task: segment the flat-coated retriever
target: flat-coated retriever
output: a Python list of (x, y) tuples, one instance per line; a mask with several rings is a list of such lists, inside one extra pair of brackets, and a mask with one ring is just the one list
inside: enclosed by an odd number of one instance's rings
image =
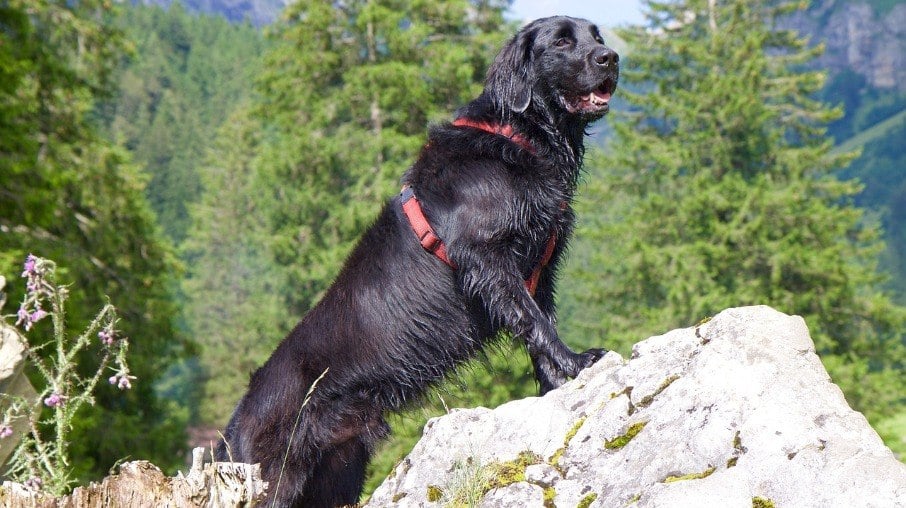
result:
[(404, 191), (386, 204), (374, 224), (366, 231), (325, 296), (282, 341), (268, 361), (252, 375), (247, 393), (239, 402), (217, 451), (217, 459), (261, 464), (264, 479), (270, 483), (268, 504), (315, 507), (354, 504), (360, 495), (366, 466), (377, 442), (390, 432), (383, 413), (404, 408), (506, 330), (525, 341), (543, 395), (601, 357), (603, 349), (574, 353), (559, 340), (555, 327), (554, 286), (556, 270), (575, 221), (571, 207), (584, 150), (585, 126), (604, 115), (618, 79), (618, 55), (605, 45), (597, 27), (588, 21), (564, 16), (535, 20), (520, 30), (503, 48), (488, 71), (484, 93), (458, 111), (454, 122), (433, 127), (417, 160), (403, 176)]

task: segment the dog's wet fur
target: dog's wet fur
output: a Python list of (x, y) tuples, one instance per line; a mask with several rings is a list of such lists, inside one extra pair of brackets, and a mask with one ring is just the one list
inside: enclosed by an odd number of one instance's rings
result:
[[(555, 327), (554, 289), (557, 267), (574, 226), (573, 199), (584, 151), (583, 140), (587, 125), (605, 114), (618, 79), (618, 55), (605, 45), (596, 26), (584, 19), (552, 17), (532, 21), (507, 42), (488, 71), (484, 93), (458, 111), (456, 117), (510, 126), (531, 144), (532, 151), (502, 135), (472, 127), (443, 124), (431, 128), (428, 141), (402, 180), (414, 190), (429, 221), (444, 243), (455, 270), (422, 248), (400, 207), (399, 197), (390, 200), (351, 253), (338, 277), (320, 301), (283, 340), (266, 363), (251, 376), (248, 391), (237, 406), (216, 453), (217, 459), (261, 464), (263, 477), (270, 485), (266, 505), (316, 507), (355, 504), (360, 496), (367, 464), (378, 442), (390, 433), (383, 414), (410, 406), (454, 369), (474, 357), (505, 330), (525, 341), (542, 395), (557, 387), (604, 355), (600, 348), (574, 354), (558, 337)], [(525, 284), (554, 233), (557, 245), (533, 296)]]

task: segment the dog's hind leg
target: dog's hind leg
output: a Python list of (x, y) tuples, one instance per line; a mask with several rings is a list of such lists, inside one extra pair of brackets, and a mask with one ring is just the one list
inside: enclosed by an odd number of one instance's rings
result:
[(332, 508), (337, 506), (354, 505), (358, 502), (364, 481), (366, 468), (370, 455), (370, 445), (358, 437), (324, 450), (321, 459), (312, 469), (300, 506), (315, 508)]
[(338, 420), (334, 420), (334, 426), (331, 432), (331, 442), (322, 448), (320, 458), (310, 470), (303, 497), (300, 506), (311, 507), (327, 507), (355, 505), (360, 497), (365, 478), (366, 469), (375, 446), (379, 440), (389, 435), (390, 429), (380, 412), (362, 400), (336, 412), (342, 415)]

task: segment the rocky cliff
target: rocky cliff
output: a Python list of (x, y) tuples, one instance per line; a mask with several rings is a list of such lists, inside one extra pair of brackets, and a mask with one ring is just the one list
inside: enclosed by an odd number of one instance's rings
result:
[(458, 410), (429, 422), (422, 439), (372, 496), (367, 506), (616, 507), (633, 506), (809, 507), (906, 506), (906, 466), (893, 456), (861, 414), (850, 409), (838, 387), (832, 383), (817, 356), (804, 321), (761, 306), (727, 310), (708, 322), (637, 343), (628, 361), (611, 352), (569, 384), (542, 397), (515, 401), (493, 409)]
[(906, 3), (900, 1), (890, 8), (879, 7), (878, 2), (831, 0), (815, 0), (807, 11), (796, 12), (784, 25), (809, 36), (813, 43), (824, 42), (827, 51), (814, 63), (816, 67), (829, 69), (833, 74), (848, 68), (865, 77), (868, 84), (876, 88), (906, 91)]

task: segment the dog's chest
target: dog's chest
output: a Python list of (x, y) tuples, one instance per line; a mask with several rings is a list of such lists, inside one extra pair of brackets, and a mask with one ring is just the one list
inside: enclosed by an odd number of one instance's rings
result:
[(538, 203), (532, 208), (532, 212), (516, 221), (520, 225), (518, 233), (514, 237), (514, 245), (512, 251), (517, 257), (518, 264), (524, 273), (529, 273), (537, 267), (539, 263), (547, 263), (551, 255), (550, 251), (558, 245), (567, 241), (572, 232), (574, 216), (568, 201), (564, 198), (559, 200), (550, 200), (546, 203)]

